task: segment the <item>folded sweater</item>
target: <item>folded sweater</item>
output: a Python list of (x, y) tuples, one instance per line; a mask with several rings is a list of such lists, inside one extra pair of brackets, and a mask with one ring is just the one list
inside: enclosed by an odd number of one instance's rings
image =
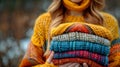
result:
[(100, 54), (106, 56), (108, 56), (110, 48), (107, 46), (95, 43), (82, 41), (61, 41), (63, 42), (57, 41), (51, 41), (51, 43), (50, 50), (56, 52), (63, 52), (68, 51), (81, 50), (86, 50), (91, 52)]
[(108, 64), (108, 57), (107, 56), (103, 56), (96, 53), (94, 53), (87, 51), (80, 50), (78, 51), (71, 51), (60, 53), (55, 53), (54, 55), (54, 59), (58, 59), (59, 61), (59, 59), (72, 58), (84, 58), (89, 59), (98, 63), (105, 66), (106, 65)]

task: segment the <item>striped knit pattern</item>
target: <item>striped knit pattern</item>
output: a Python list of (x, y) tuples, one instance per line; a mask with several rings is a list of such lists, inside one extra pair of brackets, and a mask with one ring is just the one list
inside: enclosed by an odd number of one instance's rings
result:
[(112, 45), (119, 44), (120, 44), (120, 38), (118, 38), (112, 41)]
[[(53, 35), (51, 43), (50, 50), (55, 52), (54, 58), (53, 62), (58, 65), (61, 64), (63, 64), (69, 62), (76, 62), (74, 59), (76, 58), (80, 58), (78, 59), (80, 60), (76, 61), (80, 63), (82, 62), (81, 59), (89, 59), (84, 62), (87, 62), (89, 60), (88, 64), (91, 66), (93, 66), (89, 63), (96, 64), (98, 64), (98, 66), (99, 67), (99, 65), (104, 66), (108, 66), (108, 55), (110, 51), (110, 44), (111, 46), (110, 41), (112, 40), (112, 36), (110, 32), (105, 28), (104, 27), (90, 24), (82, 23), (83, 24), (79, 23), (65, 23), (63, 24), (62, 24), (55, 28), (53, 28), (52, 33), (52, 37)], [(95, 62), (97, 63), (94, 63)]]
[(87, 41), (97, 43), (108, 46), (110, 46), (110, 41), (109, 40), (95, 35), (83, 33), (79, 32), (80, 33), (76, 32), (71, 32), (73, 33), (68, 33), (56, 36), (51, 39), (54, 41), (72, 41), (76, 40)]
[(110, 50), (109, 61), (109, 63), (112, 63), (108, 66), (113, 67), (119, 67), (120, 65), (120, 38), (118, 38), (112, 41), (112, 46)]
[(110, 54), (112, 54), (120, 52), (120, 44), (115, 44), (115, 45), (111, 47), (110, 52)]
[(108, 66), (113, 67), (119, 67), (120, 65), (120, 38), (117, 38), (113, 40), (111, 44), (112, 44), (112, 47), (110, 49), (109, 62), (110, 63), (112, 63)]
[(66, 29), (65, 33), (66, 31), (66, 33), (71, 32), (76, 32), (74, 31), (79, 32), (87, 33), (92, 34), (94, 33), (90, 33), (94, 31), (88, 29), (87, 26), (83, 25), (85, 24), (80, 24), (76, 23)]
[[(69, 62), (74, 62), (72, 61), (76, 62), (76, 61), (72, 59), (73, 60), (70, 60), (71, 58), (88, 59), (89, 61), (88, 64), (91, 66), (90, 62), (94, 64), (97, 64), (93, 62), (97, 62), (97, 63), (99, 67), (99, 63), (102, 66), (108, 66), (108, 55), (110, 51), (110, 40), (112, 40), (112, 38), (111, 34), (108, 30), (103, 27), (95, 25), (83, 23), (82, 24), (78, 23), (67, 23), (65, 24), (60, 25), (52, 30), (52, 35), (53, 37), (51, 43), (50, 50), (54, 51), (55, 53), (53, 62), (58, 65), (59, 64), (63, 64)], [(78, 62), (81, 63), (80, 59)], [(87, 60), (85, 61), (87, 62)], [(63, 61), (64, 60), (66, 61)]]
[(53, 41), (52, 40), (50, 49), (55, 52), (64, 52), (68, 51), (81, 50), (85, 50), (96, 53), (106, 56), (108, 56), (109, 52), (109, 47), (107, 46), (95, 43), (82, 41), (61, 41), (63, 42), (57, 41)]
[(66, 58), (64, 59), (53, 59), (53, 61), (55, 65), (68, 63), (71, 62), (73, 62), (74, 64), (74, 62), (82, 64), (86, 62), (87, 63), (89, 67), (108, 67), (106, 66), (102, 66), (102, 65), (97, 63), (94, 61), (88, 59), (82, 58)]
[[(116, 39), (120, 37), (120, 36), (118, 23), (115, 17), (109, 14), (104, 12), (100, 12), (101, 16), (102, 15), (104, 20), (103, 25), (98, 25), (92, 24), (88, 25), (90, 24), (86, 22), (84, 17), (82, 16), (66, 15), (65, 16), (63, 20), (63, 23), (56, 27), (51, 30), (51, 40), (52, 38), (52, 37), (64, 34), (70, 33), (72, 33), (68, 31), (74, 28), (71, 26), (77, 25), (74, 23), (79, 22), (77, 23), (81, 24), (85, 26), (82, 26), (83, 28), (80, 28), (83, 30), (78, 32), (80, 33), (84, 33), (83, 29), (84, 27), (85, 30), (86, 28), (85, 33), (87, 29), (88, 32), (90, 32), (85, 34), (89, 34), (92, 35), (90, 34), (97, 36), (110, 40), (111, 43), (113, 39), (115, 42), (116, 43), (112, 43), (111, 50), (109, 56), (109, 67), (120, 67), (120, 54), (119, 49), (120, 49), (118, 45), (119, 45), (120, 41), (119, 41)], [(26, 67), (35, 66), (35, 67), (39, 66), (40, 67), (45, 67), (44, 65), (48, 66), (46, 65), (48, 64), (44, 64), (43, 66), (43, 62), (45, 61), (43, 58), (43, 52), (42, 47), (45, 46), (45, 42), (47, 41), (49, 37), (48, 36), (49, 27), (51, 23), (52, 19), (52, 17), (50, 13), (48, 12), (43, 14), (38, 17), (35, 23), (33, 35), (32, 34), (31, 40), (32, 44), (37, 48), (34, 48), (34, 50), (30, 49), (33, 47), (33, 46), (29, 47), (27, 47), (31, 50), (28, 50), (20, 65), (20, 67)], [(65, 58), (57, 59), (53, 59), (54, 63), (58, 66), (60, 64), (62, 64), (72, 62), (84, 63), (85, 61), (89, 66), (90, 67), (106, 67), (101, 64), (98, 64), (100, 63), (93, 61), (95, 60), (91, 60), (86, 58), (80, 58), (74, 57), (76, 58)], [(32, 59), (33, 60), (35, 61), (35, 64), (34, 63), (30, 63)], [(106, 44), (103, 44), (104, 40), (102, 43), (101, 42), (99, 42), (104, 45)], [(88, 51), (88, 52), (93, 53), (93, 52)], [(101, 54), (95, 53), (99, 55)], [(64, 40), (59, 41), (61, 42)], [(105, 45), (108, 47), (107, 44)], [(97, 42), (95, 41), (94, 41), (95, 43)], [(38, 65), (36, 66), (36, 64), (38, 64)], [(96, 39), (91, 39), (94, 40)], [(54, 67), (56, 66), (51, 66)], [(78, 26), (80, 27), (81, 27), (81, 26)], [(78, 39), (77, 41), (79, 41)], [(82, 41), (84, 41), (83, 39)], [(91, 41), (90, 39), (89, 41)], [(39, 65), (38, 63), (40, 63)], [(67, 25), (64, 25), (65, 24)], [(31, 55), (28, 55), (29, 54)]]
[(93, 61), (100, 63), (98, 64), (107, 65), (108, 63), (108, 57), (107, 56), (103, 56), (98, 54), (87, 51), (81, 51), (83, 50), (79, 51), (71, 51), (60, 53), (55, 53), (54, 57), (55, 59), (68, 58), (72, 58), (76, 57), (80, 58), (84, 58), (92, 60), (95, 60)]

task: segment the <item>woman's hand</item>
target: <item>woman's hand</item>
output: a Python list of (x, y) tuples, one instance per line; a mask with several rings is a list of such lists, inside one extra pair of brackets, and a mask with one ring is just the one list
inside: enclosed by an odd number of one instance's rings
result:
[(78, 63), (65, 63), (67, 64), (59, 65), (59, 67), (87, 67), (89, 66), (85, 63), (82, 64), (84, 65), (82, 65)]
[[(84, 65), (82, 65), (78, 63), (67, 63), (65, 64), (57, 66), (60, 67), (87, 67), (89, 66), (85, 63), (82, 64)], [(52, 51), (49, 57), (46, 61), (47, 63), (52, 64), (53, 64), (52, 61), (54, 54), (54, 52)]]

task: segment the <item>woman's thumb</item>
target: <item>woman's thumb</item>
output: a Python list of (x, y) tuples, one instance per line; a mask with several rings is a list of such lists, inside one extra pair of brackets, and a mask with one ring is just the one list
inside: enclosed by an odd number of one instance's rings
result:
[(51, 63), (54, 55), (54, 52), (52, 51), (49, 57), (46, 61), (47, 63)]
[(87, 67), (89, 66), (85, 63), (83, 63), (83, 67)]

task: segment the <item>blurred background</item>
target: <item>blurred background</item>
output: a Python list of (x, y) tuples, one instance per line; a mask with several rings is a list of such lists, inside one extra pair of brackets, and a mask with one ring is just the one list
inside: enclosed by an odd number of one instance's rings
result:
[[(31, 36), (33, 32), (33, 28), (35, 19), (42, 13), (46, 11), (47, 9), (47, 8), (52, 1), (53, 0), (0, 0), (0, 67), (18, 67), (19, 64), (25, 52)], [(109, 13), (110, 13), (116, 17), (119, 22), (120, 22), (120, 0), (106, 0), (106, 6), (104, 10), (105, 11)]]

